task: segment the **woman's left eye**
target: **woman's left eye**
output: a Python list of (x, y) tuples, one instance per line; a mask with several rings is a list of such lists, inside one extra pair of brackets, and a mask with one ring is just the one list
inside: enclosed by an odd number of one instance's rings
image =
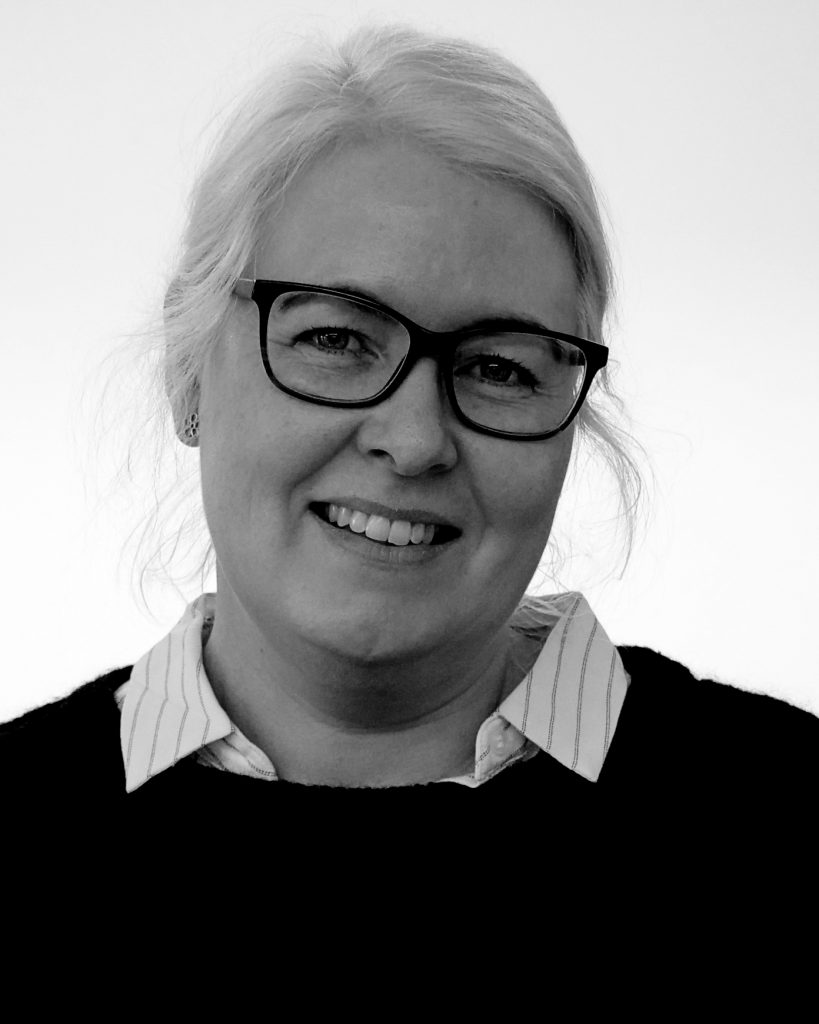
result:
[(539, 382), (529, 369), (518, 361), (499, 356), (487, 355), (476, 358), (460, 368), (460, 372), (467, 371), (479, 371), (471, 374), (476, 381), (502, 386), (535, 387)]
[[(325, 328), (323, 329), (315, 329), (310, 332), (310, 336), (319, 339), (317, 347), (323, 348), (330, 351), (336, 351), (345, 350), (348, 348), (350, 341), (354, 336), (350, 331), (343, 329)], [(327, 342), (321, 339), (329, 339)]]

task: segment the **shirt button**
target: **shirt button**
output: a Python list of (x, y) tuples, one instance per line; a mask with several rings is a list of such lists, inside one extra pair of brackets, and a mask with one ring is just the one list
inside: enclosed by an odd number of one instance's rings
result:
[(494, 761), (498, 762), (503, 760), (522, 745), (523, 738), (518, 730), (513, 726), (499, 719), (491, 725), (489, 730), (488, 741), (490, 753)]

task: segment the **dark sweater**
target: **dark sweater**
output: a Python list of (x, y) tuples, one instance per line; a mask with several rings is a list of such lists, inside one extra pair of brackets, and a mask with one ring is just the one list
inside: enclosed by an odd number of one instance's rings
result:
[[(477, 789), (446, 783), (379, 789), (345, 789), (263, 781), (216, 770), (187, 758), (126, 795), (114, 691), (129, 678), (129, 666), (110, 672), (61, 699), (0, 726), (0, 771), (8, 889), (4, 902), (9, 921), (33, 921), (32, 892), (41, 897), (40, 915), (72, 925), (93, 912), (97, 936), (127, 930), (156, 951), (161, 938), (175, 945), (185, 936), (214, 936), (207, 922), (251, 918), (279, 935), (311, 933), (302, 940), (358, 961), (359, 948), (375, 956), (375, 936), (423, 933), (425, 946), (463, 956), (475, 991), (475, 951), (496, 960), (498, 943), (527, 942), (530, 953), (552, 939), (562, 951), (612, 962), (629, 960), (634, 943), (662, 959), (672, 941), (685, 948), (667, 955), (687, 972), (694, 955), (699, 978), (710, 948), (713, 964), (745, 941), (763, 956), (795, 939), (795, 921), (810, 924), (816, 880), (815, 825), (819, 775), (819, 718), (786, 702), (693, 676), (685, 667), (645, 647), (619, 647), (631, 683), (600, 778), (592, 783), (542, 753), (504, 770)], [(367, 946), (344, 948), (357, 927), (367, 929)], [(629, 983), (646, 986), (635, 964)]]

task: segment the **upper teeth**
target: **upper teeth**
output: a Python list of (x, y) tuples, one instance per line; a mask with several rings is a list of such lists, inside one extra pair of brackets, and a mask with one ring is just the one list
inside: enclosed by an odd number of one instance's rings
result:
[(403, 520), (392, 521), (382, 516), (370, 515), (365, 512), (334, 504), (329, 504), (328, 519), (340, 527), (347, 527), (354, 532), (364, 534), (372, 540), (403, 546), (410, 544), (431, 544), (436, 528), (434, 524), (413, 523)]

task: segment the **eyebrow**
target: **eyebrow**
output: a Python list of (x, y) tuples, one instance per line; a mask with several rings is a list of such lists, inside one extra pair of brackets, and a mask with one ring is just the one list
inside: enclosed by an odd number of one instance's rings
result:
[[(532, 319), (528, 319), (517, 314), (504, 311), (499, 311), (490, 316), (479, 318), (459, 326), (455, 331), (506, 328), (522, 328), (529, 331), (549, 334), (552, 329), (542, 323)], [(380, 296), (352, 282), (344, 281), (335, 281), (322, 286), (335, 290), (349, 292), (392, 309), (393, 307), (386, 304)]]

